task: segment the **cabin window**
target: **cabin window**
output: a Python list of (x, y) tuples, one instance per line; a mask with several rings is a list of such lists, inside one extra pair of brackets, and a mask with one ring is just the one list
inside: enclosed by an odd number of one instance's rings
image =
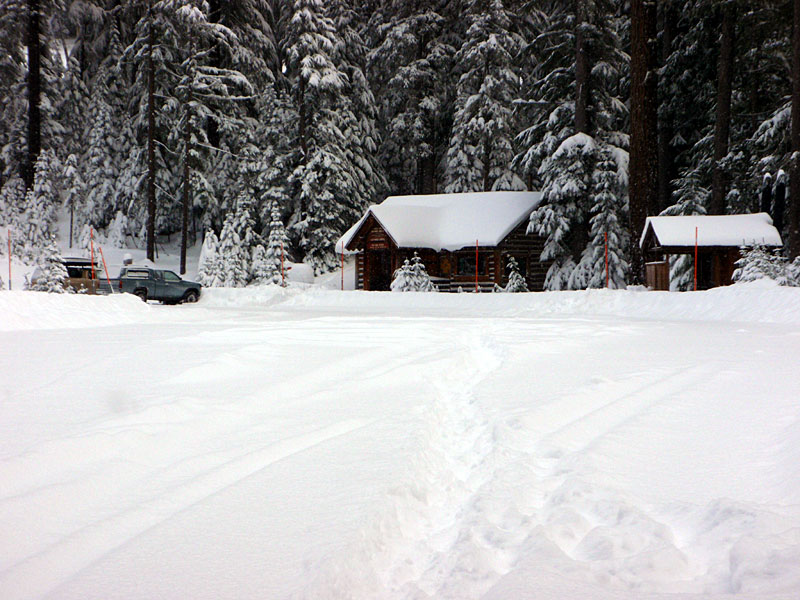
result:
[[(457, 271), (459, 275), (475, 275), (476, 258), (474, 253), (463, 255), (458, 255)], [(485, 275), (487, 272), (487, 263), (489, 256), (488, 254), (478, 254), (478, 275)]]

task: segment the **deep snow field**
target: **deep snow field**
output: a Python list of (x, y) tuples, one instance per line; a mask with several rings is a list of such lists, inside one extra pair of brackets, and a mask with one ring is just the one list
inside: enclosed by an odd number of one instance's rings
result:
[(142, 303), (131, 296), (93, 297), (1, 291), (0, 301), (0, 599), (157, 600), (394, 599), (523, 600), (739, 598), (763, 600), (800, 599), (800, 291), (760, 282), (697, 293), (604, 291), (527, 294), (407, 294), (344, 292), (310, 287), (207, 290), (199, 304), (172, 307)]

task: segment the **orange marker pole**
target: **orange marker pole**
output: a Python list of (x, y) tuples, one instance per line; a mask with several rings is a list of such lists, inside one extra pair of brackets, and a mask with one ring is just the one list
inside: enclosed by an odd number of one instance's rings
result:
[(105, 272), (106, 276), (106, 279), (112, 294), (114, 293), (113, 287), (110, 283), (110, 278), (105, 259), (103, 254), (102, 247), (98, 247), (101, 257)]
[(91, 259), (91, 266), (92, 280), (94, 281), (96, 278), (95, 270), (94, 266), (95, 262), (94, 254), (93, 237), (93, 230), (94, 229), (90, 228), (90, 237)]
[(8, 274), (8, 288), (10, 292), (12, 288), (11, 278), (12, 274), (11, 257), (11, 231), (9, 228), (7, 231), (8, 253)]
[(282, 241), (281, 243), (281, 268), (282, 286), (286, 285), (285, 284), (284, 267), (284, 246)]
[(345, 290), (344, 289), (344, 254), (342, 251), (341, 258), (341, 291)]
[(609, 233), (605, 232), (605, 266), (606, 284), (606, 288), (609, 288), (609, 276), (608, 253), (608, 234)]
[(478, 275), (479, 252), (478, 241), (476, 238), (475, 261), (475, 292), (479, 292)]
[(697, 283), (698, 249), (698, 227), (696, 227), (695, 236), (695, 246), (694, 269), (694, 291), (697, 291)]

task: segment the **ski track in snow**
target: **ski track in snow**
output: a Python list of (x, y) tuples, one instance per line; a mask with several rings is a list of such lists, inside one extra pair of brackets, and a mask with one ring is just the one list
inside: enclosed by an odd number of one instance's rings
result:
[[(703, 539), (680, 539), (670, 519), (630, 495), (592, 484), (583, 474), (592, 448), (715, 374), (716, 365), (690, 365), (633, 372), (619, 385), (620, 391), (603, 390), (603, 381), (593, 381), (590, 389), (570, 390), (557, 401), (561, 413), (549, 416), (547, 429), (532, 437), (523, 422), (532, 416), (496, 421), (485, 413), (492, 399), (491, 382), (484, 381), (494, 370), (502, 370), (502, 355), (493, 349), (492, 334), (462, 339), (460, 347), (447, 352), (458, 357), (434, 369), (437, 377), (426, 382), (436, 392), (426, 420), (428, 427), (410, 484), (392, 490), (393, 504), (357, 550), (358, 558), (338, 562), (301, 595), (305, 598), (385, 598), (409, 600), (481, 598), (528, 554), (546, 553), (552, 562), (567, 561), (588, 566), (590, 584), (643, 593), (735, 594), (742, 591), (742, 579), (770, 579), (764, 548), (772, 548), (771, 557), (787, 568), (800, 554), (800, 529), (795, 526), (800, 506), (788, 510), (796, 519), (782, 517), (780, 507), (754, 507), (722, 499), (700, 509), (679, 508), (679, 520), (700, 521), (700, 532), (728, 537), (728, 555), (710, 558), (689, 545), (706, 545)], [(753, 557), (746, 547), (757, 539), (758, 568), (742, 564)], [(570, 396), (580, 399), (575, 411), (570, 411)]]
[[(3, 364), (14, 370), (30, 369), (25, 383), (7, 391), (0, 415), (19, 425), (0, 450), (0, 537), (0, 599), (80, 598), (101, 592), (90, 583), (109, 566), (115, 566), (181, 516), (191, 520), (198, 506), (216, 507), (286, 461), (311, 475), (339, 460), (332, 448), (380, 448), (382, 434), (402, 452), (375, 498), (364, 501), (365, 519), (340, 539), (319, 539), (336, 550), (304, 559), (290, 585), (257, 597), (317, 599), (456, 600), (514, 598), (571, 598), (718, 597), (789, 598), (800, 589), (800, 496), (794, 481), (800, 411), (795, 400), (800, 387), (791, 367), (774, 360), (797, 349), (797, 329), (670, 324), (591, 317), (543, 319), (497, 314), (478, 318), (389, 312), (326, 314), (305, 297), (269, 312), (198, 306), (175, 323), (162, 322), (163, 311), (132, 333), (122, 326), (100, 356), (94, 356), (109, 330), (31, 334), (31, 339), (55, 346), (67, 340), (77, 345), (72, 354), (56, 358), (39, 348), (31, 361), (8, 352)], [(716, 445), (738, 418), (753, 415), (754, 401), (779, 418), (740, 425), (741, 445)], [(747, 373), (741, 356), (747, 355), (782, 384), (769, 395)], [(120, 393), (129, 363), (148, 376), (130, 393)], [(652, 350), (649, 343), (676, 335), (680, 347)], [(25, 409), (30, 404), (54, 412), (40, 423)], [(221, 594), (211, 587), (197, 598), (254, 597)], [(97, 379), (101, 394), (86, 398), (85, 385)], [(752, 329), (758, 344), (744, 352), (737, 347), (750, 344)], [(515, 576), (528, 577), (523, 588), (514, 587)], [(718, 349), (713, 358), (706, 355), (706, 342)], [(723, 470), (729, 460), (742, 475)], [(67, 382), (68, 373), (90, 372)], [(289, 497), (300, 489), (275, 490)]]

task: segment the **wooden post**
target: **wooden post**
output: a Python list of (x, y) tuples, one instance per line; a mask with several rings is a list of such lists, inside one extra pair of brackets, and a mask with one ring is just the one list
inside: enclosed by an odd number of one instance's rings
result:
[(8, 286), (10, 292), (12, 288), (11, 276), (12, 277), (11, 252), (11, 232), (10, 227), (7, 231), (8, 253), (8, 271), (9, 275)]
[(604, 235), (605, 239), (605, 270), (606, 288), (609, 288), (609, 276), (608, 253), (608, 234), (606, 231)]
[(345, 290), (344, 289), (344, 254), (342, 250), (341, 259), (341, 291)]
[(281, 244), (281, 272), (282, 284), (281, 282), (282, 287), (285, 286), (284, 264), (284, 246), (282, 241)]
[(475, 261), (475, 293), (479, 292), (478, 276), (479, 266), (479, 250), (478, 241), (476, 238)]
[(91, 265), (92, 280), (93, 282), (96, 278), (95, 270), (94, 266), (95, 260), (94, 256), (93, 235), (93, 230), (94, 229), (90, 228), (90, 237), (91, 259)]
[(697, 278), (698, 264), (697, 266), (698, 260), (698, 227), (696, 227), (695, 236), (695, 248), (694, 271), (694, 291), (697, 291)]
[(103, 254), (102, 247), (98, 247), (100, 253), (106, 276), (106, 280), (108, 284), (112, 294), (114, 294), (114, 290), (112, 285), (110, 283), (110, 278), (105, 259)]

